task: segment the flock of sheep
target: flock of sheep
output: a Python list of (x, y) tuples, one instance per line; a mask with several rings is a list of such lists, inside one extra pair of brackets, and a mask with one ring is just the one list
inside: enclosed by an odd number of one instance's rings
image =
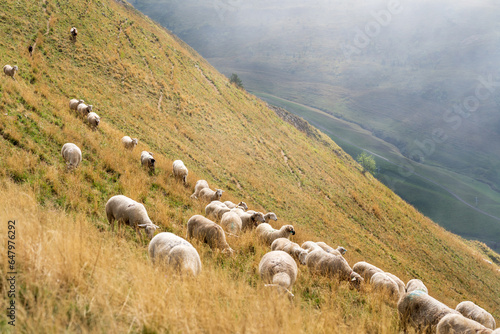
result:
[[(405, 331), (408, 325), (414, 327), (418, 332), (435, 333), (489, 333), (500, 334), (500, 328), (495, 330), (496, 324), (492, 315), (472, 302), (468, 301), (458, 304), (457, 309), (452, 309), (430, 296), (423, 282), (417, 279), (412, 279), (405, 285), (401, 279), (366, 262), (358, 262), (352, 268), (343, 256), (347, 250), (343, 247), (333, 248), (323, 242), (306, 241), (301, 246), (289, 240), (290, 235), (294, 235), (295, 231), (293, 225), (285, 225), (278, 229), (273, 228), (269, 221), (277, 221), (277, 215), (271, 212), (265, 214), (248, 209), (246, 203), (220, 202), (223, 190), (219, 189), (211, 190), (206, 180), (198, 180), (190, 198), (208, 203), (205, 208), (206, 217), (199, 215), (192, 216), (187, 222), (187, 239), (195, 239), (230, 256), (234, 252), (227, 242), (225, 233), (237, 236), (244, 231), (253, 229), (260, 240), (270, 247), (270, 251), (263, 256), (259, 264), (259, 273), (266, 287), (271, 287), (292, 298), (291, 290), (296, 280), (299, 270), (299, 265), (306, 266), (311, 273), (349, 282), (351, 287), (360, 290), (364, 282), (369, 283), (374, 291), (380, 291), (397, 304), (402, 327)], [(187, 240), (170, 232), (154, 233), (159, 227), (150, 220), (144, 205), (122, 195), (115, 195), (108, 200), (105, 207), (106, 216), (113, 232), (115, 220), (118, 224), (118, 230), (123, 224), (133, 227), (141, 237), (144, 229), (150, 241), (148, 248), (149, 257), (154, 264), (165, 266), (182, 274), (198, 275), (202, 269), (200, 257), (195, 247)], [(92, 105), (86, 105), (82, 99), (72, 99), (69, 103), (70, 110), (85, 118), (92, 129), (97, 129), (100, 120), (99, 116), (92, 111)], [(74, 143), (65, 143), (62, 148), (61, 153), (69, 169), (77, 168), (82, 160), (82, 152)], [(188, 169), (181, 160), (175, 160), (173, 164), (173, 176), (187, 186)], [(155, 168), (155, 160), (151, 152), (143, 151), (140, 158), (141, 164), (152, 172)], [(132, 150), (137, 146), (139, 140), (126, 136), (120, 139), (125, 149)], [(18, 70), (17, 66), (4, 65), (4, 74), (13, 77)], [(73, 39), (78, 35), (75, 27), (70, 31)]]
[[(417, 332), (446, 334), (456, 333), (500, 333), (500, 329), (495, 330), (496, 324), (492, 315), (471, 301), (461, 302), (454, 310), (429, 295), (428, 290), (421, 280), (413, 279), (406, 284), (396, 276), (366, 262), (358, 262), (351, 268), (343, 256), (347, 250), (342, 247), (333, 248), (323, 242), (306, 241), (300, 246), (288, 238), (296, 233), (292, 225), (285, 225), (276, 230), (269, 224), (271, 220), (277, 221), (276, 214), (269, 212), (265, 214), (248, 209), (246, 202), (233, 203), (229, 201), (220, 201), (223, 191), (219, 189), (211, 190), (206, 180), (198, 180), (191, 198), (207, 203), (204, 215), (194, 215), (187, 222), (187, 230), (186, 239), (169, 232), (164, 232), (154, 235), (158, 227), (149, 218), (144, 205), (122, 195), (117, 195), (110, 198), (106, 204), (106, 216), (114, 232), (114, 222), (131, 226), (142, 236), (142, 228), (151, 240), (148, 247), (149, 257), (154, 264), (167, 267), (180, 273), (196, 276), (202, 271), (202, 265), (198, 251), (188, 240), (194, 239), (230, 256), (235, 253), (226, 240), (226, 234), (237, 236), (247, 230), (254, 229), (259, 240), (271, 248), (262, 258), (258, 269), (265, 286), (273, 288), (293, 299), (291, 291), (299, 272), (299, 265), (306, 266), (311, 273), (324, 276), (335, 280), (348, 281), (351, 287), (360, 290), (364, 282), (370, 283), (372, 291), (379, 292), (396, 303), (402, 327), (405, 332), (408, 326), (414, 327)], [(182, 161), (176, 160), (173, 164), (173, 174), (176, 179), (186, 184), (188, 170)], [(148, 168), (154, 167), (154, 161), (150, 152), (143, 151), (141, 155), (141, 164)], [(123, 136), (122, 141), (125, 148), (133, 150), (138, 140)], [(149, 161), (144, 162), (144, 157), (152, 157)]]

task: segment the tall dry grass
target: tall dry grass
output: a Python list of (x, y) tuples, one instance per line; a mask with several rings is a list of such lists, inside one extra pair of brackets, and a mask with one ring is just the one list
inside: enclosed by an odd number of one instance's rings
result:
[[(279, 333), (329, 333), (364, 332), (393, 333), (397, 325), (394, 309), (381, 298), (365, 292), (359, 293), (350, 290), (347, 285), (319, 277), (312, 277), (302, 266), (294, 292), (296, 296), (293, 303), (264, 287), (257, 273), (258, 262), (267, 249), (255, 241), (255, 235), (247, 233), (240, 237), (230, 239), (237, 253), (234, 258), (228, 258), (195, 242), (203, 263), (203, 271), (197, 278), (182, 277), (151, 265), (147, 256), (146, 246), (135, 243), (127, 237), (100, 230), (83, 214), (68, 214), (59, 210), (40, 207), (31, 189), (3, 181), (0, 193), (0, 220), (2, 224), (1, 244), (5, 250), (7, 220), (16, 219), (17, 310), (16, 331), (25, 333), (86, 332), (99, 333), (145, 332), (264, 333), (272, 332)], [(2, 295), (5, 296), (7, 263), (2, 255)], [(5, 314), (1, 315), (2, 330), (8, 331), (12, 328), (5, 324)], [(1, 298), (0, 306), (3, 310), (7, 306), (7, 298)]]

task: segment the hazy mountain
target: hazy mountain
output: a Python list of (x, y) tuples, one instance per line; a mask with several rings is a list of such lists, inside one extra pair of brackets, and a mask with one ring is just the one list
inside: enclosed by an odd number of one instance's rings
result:
[[(247, 89), (268, 100), (298, 112), (294, 105), (280, 101), (276, 97), (315, 108), (348, 122), (356, 124), (385, 143), (375, 145), (364, 135), (340, 127), (340, 131), (329, 128), (310, 111), (302, 112), (302, 116), (332, 136), (348, 152), (354, 155), (364, 148), (388, 158), (402, 167), (384, 165), (384, 160), (377, 161), (382, 167), (379, 177), (402, 196), (448, 228), (469, 237), (476, 237), (481, 223), (488, 222), (490, 227), (500, 224), (500, 220), (484, 215), (478, 209), (500, 218), (500, 112), (500, 3), (493, 1), (377, 1), (363, 2), (341, 1), (200, 1), (134, 0), (133, 5), (180, 36), (225, 74), (238, 73)], [(436, 193), (417, 197), (416, 192), (427, 191), (433, 186), (437, 187)], [(408, 176), (414, 171), (426, 177), (412, 181)], [(452, 198), (439, 205), (444, 196)], [(457, 196), (470, 206), (465, 205), (452, 196)]]

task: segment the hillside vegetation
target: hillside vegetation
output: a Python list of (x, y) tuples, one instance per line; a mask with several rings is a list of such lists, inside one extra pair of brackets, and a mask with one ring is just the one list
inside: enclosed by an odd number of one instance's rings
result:
[(269, 1), (131, 0), (133, 5), (181, 37), (224, 74), (237, 73), (243, 81), (245, 88), (269, 102), (286, 108), (318, 126), (354, 158), (365, 148), (393, 162), (389, 165), (381, 158), (377, 162), (381, 167), (377, 177), (407, 201), (445, 228), (467, 238), (481, 240), (496, 249), (500, 249), (500, 173), (500, 152), (497, 144), (500, 140), (498, 107), (500, 102), (498, 48), (493, 48), (500, 40), (498, 26), (500, 9), (499, 3), (491, 0), (471, 1), (392, 1), (373, 0), (353, 3), (347, 0), (329, 1), (307, 1), (277, 0)]
[[(4, 64), (19, 65), (16, 81), (4, 76), (0, 82), (0, 243), (6, 251), (8, 220), (16, 220), (16, 332), (117, 332), (151, 333), (162, 332), (265, 332), (392, 333), (398, 330), (398, 318), (394, 306), (364, 287), (362, 291), (350, 290), (347, 284), (312, 275), (301, 266), (293, 303), (278, 298), (265, 289), (257, 271), (259, 260), (270, 249), (259, 242), (253, 232), (227, 240), (237, 254), (229, 258), (194, 241), (202, 259), (203, 273), (194, 280), (162, 271), (149, 264), (146, 240), (139, 240), (131, 229), (124, 228), (120, 234), (111, 232), (105, 216), (104, 205), (112, 195), (122, 194), (144, 203), (152, 220), (163, 229), (185, 237), (187, 220), (193, 215), (203, 213), (204, 205), (190, 199), (196, 179), (206, 179), (212, 187), (224, 189), (223, 200), (244, 201), (253, 209), (277, 213), (277, 226), (290, 223), (296, 227), (295, 241), (320, 240), (349, 249), (345, 257), (351, 265), (364, 259), (404, 279), (421, 278), (434, 296), (452, 307), (464, 300), (472, 300), (500, 318), (500, 274), (497, 265), (485, 263), (484, 258), (495, 260), (495, 255), (483, 244), (469, 244), (438, 226), (369, 175), (327, 136), (303, 123), (300, 130), (276, 115), (265, 103), (231, 84), (188, 46), (121, 0), (11, 1), (0, 2), (0, 32), (7, 37), (0, 40), (0, 57)], [(67, 107), (70, 98), (83, 98), (102, 117), (98, 130), (93, 131)], [(68, 171), (59, 151), (65, 142), (73, 142), (83, 150), (83, 161), (76, 170)], [(0, 258), (0, 309), (8, 306), (7, 258), (5, 252)], [(172, 178), (172, 160), (182, 159), (190, 171), (187, 188)], [(158, 164), (153, 176), (139, 166), (141, 150), (153, 151)], [(141, 140), (133, 152), (125, 151), (119, 139), (126, 134)], [(14, 332), (4, 311), (0, 317), (0, 332)], [(69, 39), (69, 28), (77, 25), (79, 33), (75, 42)], [(32, 59), (26, 48), (36, 42)]]

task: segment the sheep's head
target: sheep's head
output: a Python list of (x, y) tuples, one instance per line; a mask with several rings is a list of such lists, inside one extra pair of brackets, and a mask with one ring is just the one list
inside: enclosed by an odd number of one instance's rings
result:
[(153, 158), (150, 158), (149, 163), (150, 168), (154, 168), (155, 166), (155, 161), (157, 161)]
[(13, 70), (16, 71), (18, 71), (18, 67), (16, 64), (14, 67), (13, 65)]
[(138, 139), (137, 138), (133, 138), (132, 140), (132, 144), (135, 146), (139, 145), (138, 144)]
[(80, 104), (84, 103), (84, 100), (80, 99), (79, 101), (78, 99), (78, 104)]
[(217, 199), (220, 199), (222, 195), (223, 191), (224, 190), (218, 189), (216, 189), (216, 193), (215, 194)]
[(361, 287), (361, 285), (364, 280), (359, 274), (353, 271), (352, 271), (349, 279), (351, 287), (352, 287), (359, 291)]
[(89, 113), (93, 110), (93, 106), (92, 105), (88, 105), (87, 108), (87, 112)]
[(266, 221), (263, 214), (259, 212), (256, 212), (252, 214), (252, 220), (255, 224), (255, 226), (259, 225), (259, 223), (265, 223)]
[(277, 221), (278, 219), (275, 213), (271, 212), (267, 212), (269, 213), (266, 213), (265, 217), (266, 221), (272, 220)]
[(222, 252), (223, 254), (231, 256), (234, 255), (234, 250), (228, 245), (227, 247), (222, 250)]
[(304, 250), (300, 252), (299, 257), (299, 261), (302, 265), (306, 265), (306, 258), (308, 254), (308, 251)]
[(282, 229), (283, 227), (285, 231), (291, 233), (293, 235), (295, 235), (295, 231), (293, 226), (291, 225), (286, 225), (282, 227)]
[(139, 224), (138, 227), (143, 228), (144, 228), (149, 239), (152, 239), (154, 236), (155, 231), (160, 227), (156, 225), (151, 223), (152, 224)]
[(344, 255), (347, 251), (344, 247), (340, 246), (338, 246), (336, 250), (340, 252), (341, 255)]
[(243, 208), (242, 209), (246, 211), (247, 209), (248, 211), (248, 207), (246, 203), (242, 201), (236, 206)]

